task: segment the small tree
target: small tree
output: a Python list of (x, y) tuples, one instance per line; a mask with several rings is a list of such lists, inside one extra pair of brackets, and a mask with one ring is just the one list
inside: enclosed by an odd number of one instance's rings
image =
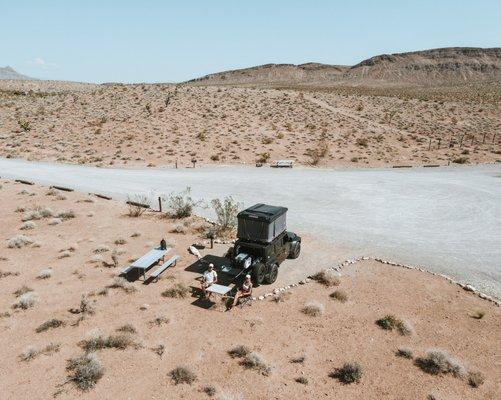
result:
[(171, 211), (171, 215), (176, 218), (185, 218), (191, 216), (193, 212), (193, 209), (202, 203), (202, 201), (197, 201), (192, 198), (191, 193), (191, 188), (187, 187), (185, 190), (176, 194), (172, 192), (167, 200), (168, 206)]
[(212, 200), (212, 205), (216, 213), (218, 222), (220, 226), (221, 230), (225, 230), (235, 228), (237, 221), (237, 215), (241, 204), (234, 200), (232, 196), (228, 196), (223, 199), (225, 200), (215, 199)]

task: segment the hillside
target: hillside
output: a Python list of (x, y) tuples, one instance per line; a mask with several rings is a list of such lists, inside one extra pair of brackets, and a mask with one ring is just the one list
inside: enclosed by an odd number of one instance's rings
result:
[(190, 81), (191, 84), (218, 85), (285, 85), (289, 86), (298, 85), (327, 86), (345, 85), (350, 86), (382, 84), (389, 85), (431, 85), (496, 80), (501, 78), (501, 48), (477, 48), (455, 47), (419, 51), (406, 53), (388, 54), (379, 55), (365, 60), (351, 67), (343, 66), (312, 63), (297, 65), (289, 64), (269, 64), (255, 67), (212, 74)]
[(5, 66), (7, 67), (0, 67), (0, 79), (5, 80), (32, 80), (35, 79), (21, 74), (16, 71), (11, 67), (9, 66)]

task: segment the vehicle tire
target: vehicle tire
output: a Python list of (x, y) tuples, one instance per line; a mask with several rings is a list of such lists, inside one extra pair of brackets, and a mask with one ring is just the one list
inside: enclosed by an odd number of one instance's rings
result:
[(230, 247), (226, 252), (223, 257), (231, 260), (233, 257), (233, 251), (234, 251), (233, 247)]
[(252, 272), (251, 274), (253, 283), (256, 287), (262, 284), (265, 278), (266, 274), (266, 269), (265, 265), (259, 262), (252, 267)]
[(296, 259), (299, 257), (301, 249), (301, 243), (299, 242), (294, 242), (291, 244), (291, 248), (288, 257), (290, 259)]
[(267, 273), (265, 277), (265, 283), (270, 284), (274, 283), (276, 281), (278, 274), (278, 265), (275, 263), (269, 266)]

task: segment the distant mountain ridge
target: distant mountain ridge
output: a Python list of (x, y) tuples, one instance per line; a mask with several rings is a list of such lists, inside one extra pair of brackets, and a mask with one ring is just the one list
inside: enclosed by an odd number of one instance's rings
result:
[(33, 80), (36, 78), (32, 78), (21, 74), (16, 71), (11, 67), (9, 66), (5, 66), (7, 67), (0, 67), (0, 79), (5, 80)]
[(421, 85), (443, 83), (451, 83), (497, 79), (501, 79), (501, 48), (486, 48), (452, 47), (411, 52), (379, 55), (365, 60), (353, 66), (346, 66), (311, 63), (297, 65), (291, 64), (269, 64), (253, 67), (211, 74), (189, 81), (193, 84), (218, 85), (243, 85), (258, 84), (272, 85), (295, 84), (327, 85), (332, 84), (343, 84), (354, 85), (370, 83), (397, 84), (412, 84)]

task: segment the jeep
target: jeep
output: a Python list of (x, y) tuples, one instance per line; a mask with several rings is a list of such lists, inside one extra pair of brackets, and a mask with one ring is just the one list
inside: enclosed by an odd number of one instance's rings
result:
[(280, 264), (286, 259), (295, 259), (299, 257), (301, 246), (301, 237), (292, 232), (286, 231), (286, 218), (287, 208), (261, 204), (257, 204), (238, 213), (237, 239), (233, 248), (229, 249), (225, 256), (229, 259), (232, 273), (240, 276), (250, 272), (254, 286), (264, 283), (270, 284), (276, 281)]

